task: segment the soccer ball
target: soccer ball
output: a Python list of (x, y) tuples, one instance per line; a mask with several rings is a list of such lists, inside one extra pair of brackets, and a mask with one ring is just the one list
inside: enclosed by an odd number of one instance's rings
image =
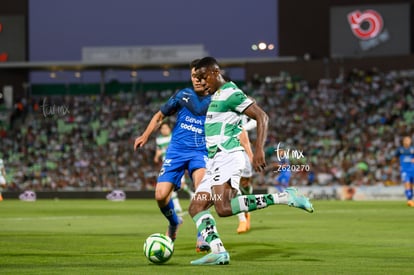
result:
[(161, 264), (166, 262), (172, 257), (174, 249), (174, 245), (171, 239), (167, 235), (156, 233), (149, 236), (145, 241), (143, 248), (144, 254), (149, 261), (156, 264)]

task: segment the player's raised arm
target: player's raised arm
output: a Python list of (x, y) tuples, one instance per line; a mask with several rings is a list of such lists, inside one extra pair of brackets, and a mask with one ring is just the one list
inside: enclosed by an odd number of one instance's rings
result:
[(268, 126), (268, 116), (256, 103), (252, 103), (244, 112), (244, 114), (253, 119), (257, 121), (257, 137), (255, 145), (255, 152), (253, 158), (253, 166), (255, 171), (259, 172), (263, 170), (266, 166), (264, 147), (267, 136)]
[(134, 148), (135, 151), (138, 147), (141, 147), (145, 145), (148, 140), (148, 139), (150, 136), (160, 125), (165, 116), (163, 114), (161, 111), (158, 111), (152, 118), (143, 134), (135, 139)]

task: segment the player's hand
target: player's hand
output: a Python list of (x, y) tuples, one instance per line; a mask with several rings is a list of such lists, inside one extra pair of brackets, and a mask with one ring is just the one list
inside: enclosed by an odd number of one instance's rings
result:
[(148, 139), (146, 136), (143, 135), (138, 137), (135, 139), (134, 148), (134, 152), (138, 147), (142, 147), (147, 143)]
[(266, 163), (264, 155), (264, 151), (262, 150), (257, 150), (253, 157), (253, 167), (256, 172), (260, 172), (264, 170), (266, 166)]

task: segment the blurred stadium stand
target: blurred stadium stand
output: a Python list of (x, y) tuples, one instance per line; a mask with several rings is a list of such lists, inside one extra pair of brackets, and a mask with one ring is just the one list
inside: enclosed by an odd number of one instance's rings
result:
[[(414, 1), (314, 1), (310, 2), (294, 0), (286, 1), (280, 0), (279, 4), (280, 50), (281, 58), (261, 60), (255, 59), (220, 59), (224, 67), (244, 67), (246, 80), (240, 83), (246, 93), (256, 98), (270, 116), (270, 128), (266, 151), (269, 168), (265, 173), (253, 176), (256, 188), (265, 189), (274, 182), (275, 145), (281, 141), (289, 143), (306, 156), (297, 163), (310, 165), (311, 170), (294, 174), (291, 184), (299, 186), (390, 186), (399, 184), (399, 165), (391, 160), (393, 150), (399, 144), (401, 135), (413, 135), (414, 80), (413, 27), (410, 31), (410, 53), (390, 56), (348, 57), (330, 57), (329, 12), (332, 6), (410, 3), (411, 17), (409, 23), (413, 26), (413, 12)], [(66, 63), (30, 63), (27, 59), (0, 63), (0, 87), (10, 85), (14, 87), (13, 109), (0, 111), (3, 118), (0, 127), (0, 151), (5, 161), (9, 179), (8, 192), (19, 192), (26, 189), (51, 192), (74, 191), (91, 191), (102, 192), (116, 188), (132, 191), (152, 190), (158, 171), (152, 162), (155, 145), (152, 139), (146, 149), (134, 154), (132, 148), (134, 138), (143, 131), (151, 116), (174, 91), (188, 83), (175, 83), (140, 86), (137, 93), (133, 93), (132, 83), (100, 83), (88, 85), (27, 86), (29, 72), (36, 70), (52, 71), (58, 68), (76, 71), (82, 66), (83, 70), (130, 69), (161, 69), (167, 64), (89, 64), (80, 62)], [(18, 0), (7, 8), (2, 7), (1, 14), (21, 14), (27, 17), (27, 1)], [(169, 63), (169, 67), (184, 68), (188, 63)]]

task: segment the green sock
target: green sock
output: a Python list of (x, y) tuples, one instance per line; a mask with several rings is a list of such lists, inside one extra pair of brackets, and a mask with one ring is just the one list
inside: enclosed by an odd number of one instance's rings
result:
[(287, 193), (283, 192), (283, 193), (270, 194), (250, 195), (245, 195), (236, 197), (231, 200), (231, 206), (233, 215), (237, 214), (241, 212), (250, 212), (259, 209), (265, 208), (270, 205), (281, 204), (287, 204)]
[(195, 223), (199, 232), (206, 242), (210, 244), (211, 250), (213, 253), (217, 253), (226, 251), (223, 244), (217, 231), (215, 219), (211, 214), (209, 210), (207, 210), (199, 213), (193, 217)]

